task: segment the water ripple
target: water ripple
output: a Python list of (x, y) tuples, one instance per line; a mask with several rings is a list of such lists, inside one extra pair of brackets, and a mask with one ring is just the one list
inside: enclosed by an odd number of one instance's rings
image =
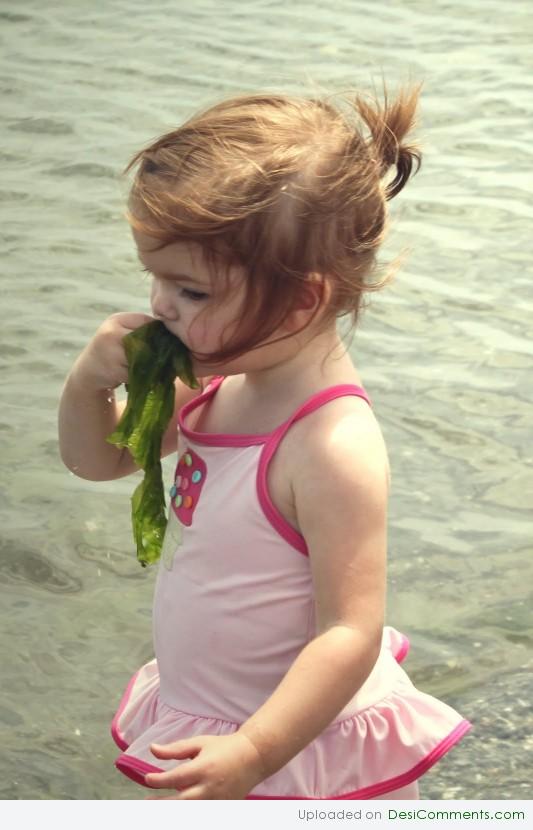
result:
[[(4, 717), (25, 720), (0, 769), (5, 797), (125, 797), (125, 783), (109, 779), (110, 758), (100, 758), (102, 726), (132, 662), (149, 657), (149, 575), (136, 564), (128, 518), (133, 481), (97, 483), (74, 480), (57, 459), (57, 404), (62, 382), (73, 360), (106, 316), (120, 310), (149, 311), (148, 287), (136, 278), (119, 174), (130, 157), (146, 143), (220, 97), (252, 90), (310, 91), (315, 83), (327, 90), (380, 87), (381, 71), (393, 88), (409, 79), (423, 81), (419, 135), (425, 156), (421, 171), (391, 205), (392, 224), (383, 259), (392, 258), (405, 246), (413, 252), (392, 286), (374, 298), (354, 340), (353, 354), (383, 425), (393, 464), (391, 601), (395, 617), (422, 645), (410, 659), (415, 671), (437, 693), (454, 693), (457, 707), (484, 727), (482, 760), (477, 737), (469, 754), (459, 749), (427, 775), (434, 784), (422, 792), (477, 797), (523, 794), (516, 764), (527, 765), (518, 736), (523, 714), (513, 693), (531, 697), (526, 678), (515, 674), (532, 642), (525, 591), (531, 583), (531, 507), (533, 503), (531, 283), (533, 278), (531, 176), (533, 159), (531, 9), (526, 0), (505, 4), (495, 0), (404, 0), (400, 3), (338, 0), (334, 10), (316, 0), (294, 3), (199, 0), (177, 13), (175, 0), (94, 0), (94, 4), (56, 3), (51, 10), (33, 0), (0, 11), (5, 43), (0, 62), (0, 86), (4, 91), (0, 208), (4, 246), (2, 360), (4, 386), (1, 506), (5, 540), (0, 549), (0, 571), (14, 636), (4, 638), (2, 664), (13, 696)], [(87, 725), (76, 766), (74, 729), (82, 719)], [(69, 642), (69, 666), (52, 659)], [(53, 708), (64, 689), (68, 700), (55, 718)], [(42, 718), (44, 692), (49, 694), (48, 720)], [(51, 648), (42, 649), (43, 630)]]
[(2, 540), (0, 550), (0, 572), (5, 582), (9, 584), (15, 584), (22, 583), (38, 587), (53, 593), (75, 593), (81, 591), (82, 585), (80, 580), (52, 563), (42, 552), (26, 547), (15, 540)]
[(74, 133), (74, 129), (69, 125), (64, 122), (55, 120), (51, 118), (37, 117), (28, 117), (15, 122), (8, 125), (8, 129), (24, 133), (36, 134), (61, 135), (70, 135)]

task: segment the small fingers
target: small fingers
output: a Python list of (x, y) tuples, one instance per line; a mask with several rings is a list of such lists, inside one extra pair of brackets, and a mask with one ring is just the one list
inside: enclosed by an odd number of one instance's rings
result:
[(189, 741), (177, 741), (172, 743), (164, 745), (160, 745), (152, 743), (150, 746), (150, 750), (155, 757), (163, 759), (174, 759), (179, 760), (184, 759), (195, 758), (201, 750), (201, 746)]
[(180, 778), (175, 770), (162, 773), (150, 773), (146, 774), (144, 780), (145, 784), (151, 788), (158, 789), (178, 789), (181, 783)]
[(144, 780), (146, 785), (152, 788), (159, 789), (175, 789), (182, 790), (192, 786), (198, 782), (199, 778), (198, 771), (189, 763), (175, 768), (166, 772), (158, 773), (147, 773)]

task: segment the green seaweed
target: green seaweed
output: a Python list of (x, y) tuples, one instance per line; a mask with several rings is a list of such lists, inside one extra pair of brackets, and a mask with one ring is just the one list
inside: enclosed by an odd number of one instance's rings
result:
[(123, 338), (123, 342), (128, 363), (127, 404), (115, 430), (106, 440), (120, 448), (127, 448), (136, 462), (144, 471), (143, 479), (134, 492), (131, 500), (133, 533), (137, 551), (137, 557), (142, 566), (154, 563), (160, 558), (162, 545), (167, 522), (161, 464), (161, 445), (163, 436), (173, 414), (175, 395), (174, 379), (178, 377), (193, 390), (200, 387), (193, 373), (189, 350), (179, 339), (170, 333), (160, 321), (152, 321), (131, 332)]

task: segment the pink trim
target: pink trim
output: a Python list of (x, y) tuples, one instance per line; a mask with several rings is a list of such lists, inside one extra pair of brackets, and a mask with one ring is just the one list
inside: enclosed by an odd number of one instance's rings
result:
[(298, 409), (296, 413), (276, 429), (269, 433), (259, 434), (204, 433), (189, 429), (185, 423), (186, 417), (199, 406), (211, 398), (216, 392), (224, 380), (224, 376), (218, 376), (213, 379), (204, 392), (190, 401), (182, 407), (178, 415), (178, 424), (181, 433), (192, 441), (202, 444), (214, 446), (228, 446), (239, 447), (263, 444), (279, 431), (288, 426), (298, 418), (302, 417), (328, 401), (334, 398), (350, 394), (364, 398), (372, 406), (369, 396), (362, 388), (355, 385), (341, 385), (330, 388), (317, 393), (310, 398)]
[(274, 529), (282, 538), (303, 555), (308, 556), (308, 548), (304, 538), (285, 518), (275, 506), (269, 494), (267, 480), (268, 466), (280, 443), (282, 434), (266, 444), (261, 454), (258, 466), (256, 480), (256, 486), (258, 499), (265, 516)]
[[(445, 738), (422, 760), (407, 772), (381, 782), (342, 795), (332, 796), (325, 796), (316, 798), (301, 796), (269, 796), (249, 795), (245, 798), (249, 800), (368, 800), (408, 785), (422, 776), (472, 728), (472, 724), (463, 719), (454, 730)], [(148, 788), (152, 788), (145, 782), (144, 777), (147, 773), (159, 773), (164, 771), (145, 762), (133, 756), (121, 755), (115, 762), (115, 766), (125, 775), (137, 783)]]
[(258, 467), (256, 482), (258, 499), (265, 515), (269, 522), (281, 537), (302, 554), (308, 556), (308, 548), (303, 536), (290, 525), (274, 504), (269, 494), (267, 482), (268, 467), (284, 436), (292, 424), (334, 399), (348, 395), (353, 395), (363, 398), (371, 407), (371, 402), (366, 392), (360, 387), (353, 385), (339, 385), (316, 393), (310, 398), (284, 423), (272, 433), (261, 454)]
[(368, 800), (406, 786), (419, 778), (424, 774), (445, 754), (473, 727), (467, 720), (462, 720), (454, 730), (444, 739), (423, 759), (409, 771), (393, 778), (343, 795), (321, 797), (314, 799), (302, 796), (258, 796), (248, 795), (246, 799), (255, 800), (348, 800), (352, 799), (363, 800)]
[(133, 756), (121, 755), (115, 762), (115, 767), (126, 776), (135, 782), (149, 788), (153, 789), (145, 780), (145, 775), (149, 773), (162, 773), (164, 770), (147, 763)]
[(127, 749), (129, 745), (119, 731), (118, 724), (120, 718), (126, 706), (131, 695), (131, 692), (139, 672), (136, 672), (131, 678), (123, 695), (116, 713), (111, 724), (111, 734), (118, 747), (123, 751)]
[(232, 446), (236, 447), (257, 445), (263, 443), (267, 440), (271, 433), (263, 434), (237, 434), (207, 433), (199, 432), (189, 429), (185, 424), (186, 417), (195, 409), (209, 399), (214, 396), (219, 387), (224, 380), (224, 376), (218, 376), (212, 380), (204, 392), (183, 406), (179, 413), (178, 420), (179, 428), (181, 433), (188, 438), (197, 443), (214, 446)]
[(406, 635), (401, 634), (402, 640), (400, 647), (396, 653), (394, 653), (394, 658), (398, 664), (402, 663), (408, 653), (410, 649), (410, 642)]

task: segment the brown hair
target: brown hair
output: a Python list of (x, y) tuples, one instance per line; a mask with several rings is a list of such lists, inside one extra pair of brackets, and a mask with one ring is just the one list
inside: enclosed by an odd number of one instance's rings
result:
[[(355, 93), (341, 96), (350, 109), (347, 113), (329, 102), (334, 93), (318, 98), (271, 94), (242, 95), (220, 102), (194, 116), (177, 129), (167, 133), (132, 157), (124, 172), (139, 164), (132, 187), (128, 219), (133, 227), (160, 240), (162, 246), (178, 241), (199, 243), (210, 269), (217, 273), (238, 265), (246, 272), (246, 297), (233, 341), (225, 349), (209, 356), (210, 362), (222, 362), (257, 347), (276, 331), (297, 304), (303, 288), (311, 279), (329, 280), (331, 291), (324, 317), (325, 322), (350, 314), (355, 327), (364, 291), (376, 291), (389, 281), (391, 274), (376, 282), (369, 279), (377, 272), (376, 254), (385, 234), (387, 201), (399, 193), (422, 160), (418, 147), (401, 143), (414, 124), (420, 86), (402, 91), (389, 103), (385, 86), (383, 105)], [(383, 179), (393, 166), (396, 174), (385, 187)], [(224, 291), (229, 291), (227, 272)]]

